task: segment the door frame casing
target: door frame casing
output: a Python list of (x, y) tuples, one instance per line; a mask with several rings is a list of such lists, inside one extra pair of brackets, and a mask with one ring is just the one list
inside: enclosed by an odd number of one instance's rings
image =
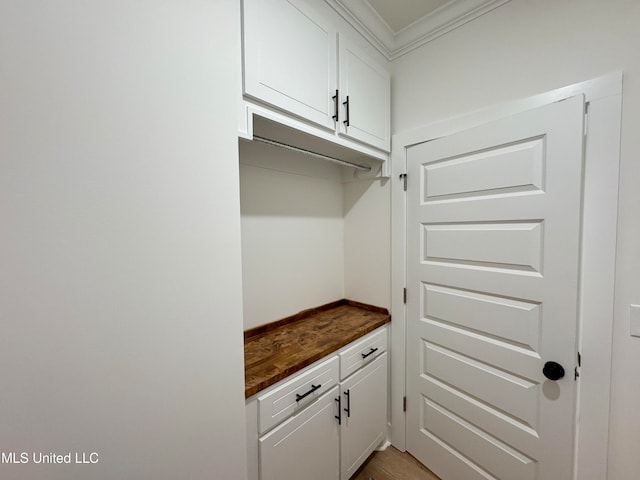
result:
[(578, 331), (578, 351), (583, 355), (577, 392), (575, 459), (574, 478), (582, 480), (606, 480), (607, 466), (614, 295), (622, 95), (622, 73), (619, 72), (516, 101), (487, 108), (420, 127), (393, 135), (391, 163), (391, 390), (391, 443), (403, 452), (406, 448), (405, 436), (406, 432), (403, 399), (406, 393), (406, 310), (403, 298), (403, 290), (406, 285), (406, 196), (400, 176), (406, 172), (406, 152), (411, 146), (568, 98), (582, 93), (588, 106), (584, 159)]

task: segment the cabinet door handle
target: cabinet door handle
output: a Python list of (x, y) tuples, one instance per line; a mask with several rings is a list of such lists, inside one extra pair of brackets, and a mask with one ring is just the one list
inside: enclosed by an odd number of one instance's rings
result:
[(312, 384), (310, 390), (303, 394), (296, 394), (296, 402), (298, 402), (304, 398), (311, 394), (320, 388), (321, 388), (321, 384), (315, 385)]
[(363, 359), (364, 359), (376, 352), (379, 349), (377, 348), (371, 348), (369, 352), (365, 354), (363, 352), (361, 355)]
[(346, 396), (347, 402), (347, 407), (343, 410), (346, 412), (348, 419), (350, 416), (350, 390), (348, 389), (342, 393)]
[(346, 125), (344, 126), (349, 126), (350, 124), (349, 120), (350, 120), (349, 101), (349, 97), (347, 94), (346, 99), (346, 100), (343, 104), (346, 108), (346, 119), (342, 122)]
[(337, 89), (336, 88), (335, 95), (331, 97), (334, 101), (334, 114), (332, 117), (337, 123), (339, 120), (339, 90)]
[(335, 416), (335, 417), (338, 421), (338, 425), (341, 425), (341, 398), (339, 395), (336, 399), (335, 397), (335, 401), (338, 402), (338, 415)]

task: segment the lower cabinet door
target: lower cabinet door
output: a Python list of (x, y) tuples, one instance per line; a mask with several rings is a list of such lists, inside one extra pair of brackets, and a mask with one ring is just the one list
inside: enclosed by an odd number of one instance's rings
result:
[(387, 376), (388, 372), (387, 353), (385, 352), (368, 365), (341, 383), (341, 402), (343, 407), (341, 433), (341, 480), (348, 480), (381, 442), (385, 439), (387, 431), (387, 406), (388, 402), (387, 393)]
[(269, 433), (259, 439), (260, 459), (260, 480), (339, 480), (340, 432), (337, 418), (339, 389), (337, 385), (311, 405), (300, 412)]

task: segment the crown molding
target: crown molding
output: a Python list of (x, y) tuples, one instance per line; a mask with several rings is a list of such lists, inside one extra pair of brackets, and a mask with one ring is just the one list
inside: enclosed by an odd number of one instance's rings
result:
[(367, 0), (324, 0), (389, 60), (393, 60), (478, 17), (508, 2), (510, 0), (452, 0), (444, 5), (414, 22), (398, 32), (394, 32), (370, 5)]
[[(324, 0), (331, 7), (388, 59), (392, 58), (392, 48), (395, 38), (394, 34), (384, 21), (382, 21), (377, 13), (365, 0)], [(349, 3), (348, 7), (344, 4)]]

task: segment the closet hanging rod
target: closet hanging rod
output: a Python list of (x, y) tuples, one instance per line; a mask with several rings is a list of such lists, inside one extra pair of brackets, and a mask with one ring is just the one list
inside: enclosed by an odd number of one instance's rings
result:
[(332, 162), (345, 166), (351, 167), (368, 172), (371, 171), (371, 166), (360, 164), (336, 158), (287, 144), (255, 135), (253, 135), (253, 140), (259, 142), (267, 144), (288, 150), (293, 151), (316, 158)]

